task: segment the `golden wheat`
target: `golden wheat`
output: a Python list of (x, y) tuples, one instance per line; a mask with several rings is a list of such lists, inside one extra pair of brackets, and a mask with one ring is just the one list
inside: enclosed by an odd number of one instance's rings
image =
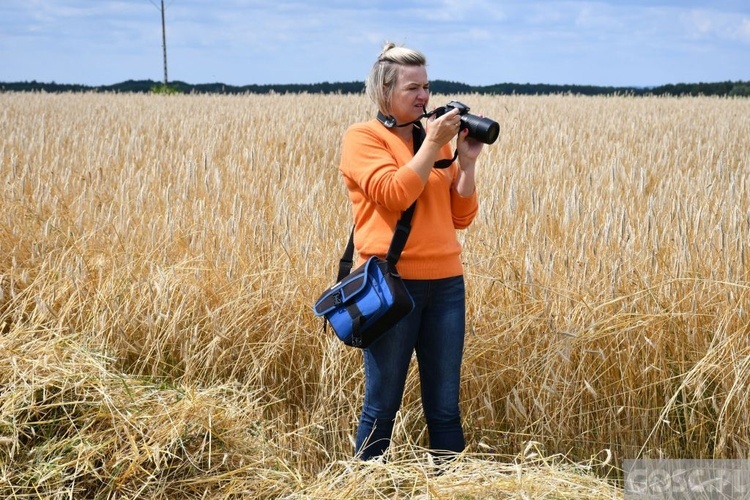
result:
[[(746, 246), (750, 238), (750, 143), (750, 101), (741, 99), (544, 96), (458, 96), (474, 110), (501, 122), (501, 139), (483, 153), (478, 176), (481, 211), (473, 226), (461, 234), (467, 275), (469, 319), (462, 396), (469, 450), (449, 471), (434, 477), (426, 460), (416, 373), (411, 371), (389, 463), (361, 465), (349, 460), (363, 386), (359, 353), (342, 347), (312, 314), (311, 303), (330, 282), (351, 223), (347, 197), (337, 170), (340, 136), (350, 123), (370, 117), (373, 109), (363, 96), (323, 95), (168, 96), (95, 94), (0, 94), (0, 322), (0, 491), (7, 495), (68, 497), (88, 493), (107, 497), (244, 496), (318, 498), (325, 490), (337, 497), (526, 495), (610, 497), (617, 491), (601, 478), (624, 459), (644, 456), (745, 458), (750, 434), (741, 417), (748, 412), (750, 279)], [(538, 463), (528, 452), (528, 442), (538, 443)]]

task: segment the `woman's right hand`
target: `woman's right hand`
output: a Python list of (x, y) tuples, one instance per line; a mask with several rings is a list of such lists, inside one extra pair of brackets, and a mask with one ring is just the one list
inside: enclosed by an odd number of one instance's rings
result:
[(426, 136), (424, 141), (432, 141), (441, 147), (449, 142), (456, 136), (460, 128), (460, 119), (459, 110), (454, 108), (439, 117), (431, 116), (427, 121), (425, 127)]
[(419, 150), (412, 159), (405, 165), (414, 171), (420, 178), (424, 184), (426, 184), (435, 162), (439, 154), (441, 148), (457, 135), (460, 125), (460, 117), (458, 109), (454, 109), (437, 118), (434, 115), (428, 118), (425, 128), (425, 138)]

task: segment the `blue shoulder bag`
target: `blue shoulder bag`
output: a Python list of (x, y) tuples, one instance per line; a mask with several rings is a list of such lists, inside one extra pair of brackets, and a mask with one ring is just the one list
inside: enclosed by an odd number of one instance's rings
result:
[(314, 309), (315, 315), (324, 317), (341, 341), (348, 346), (366, 348), (413, 310), (414, 302), (396, 268), (396, 264), (405, 245), (411, 228), (411, 221), (416, 201), (403, 214), (396, 227), (386, 259), (372, 256), (361, 266), (350, 273), (353, 262), (353, 228), (346, 248), (339, 264), (337, 283), (325, 291), (315, 303)]

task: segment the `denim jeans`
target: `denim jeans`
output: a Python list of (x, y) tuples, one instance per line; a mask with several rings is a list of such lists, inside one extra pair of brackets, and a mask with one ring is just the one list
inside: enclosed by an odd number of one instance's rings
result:
[(415, 350), (418, 363), (422, 405), (427, 425), (431, 451), (437, 454), (461, 452), (465, 446), (459, 407), (459, 388), (465, 329), (465, 289), (463, 276), (437, 280), (404, 280), (415, 302), (415, 309), (364, 351), (365, 390), (364, 401), (357, 432), (355, 453), (364, 460), (382, 455), (389, 446), (396, 414), (401, 405), (408, 368)]

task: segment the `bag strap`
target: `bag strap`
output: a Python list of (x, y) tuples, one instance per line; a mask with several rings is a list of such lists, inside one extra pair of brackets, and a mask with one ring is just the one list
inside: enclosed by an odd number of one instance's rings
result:
[[(390, 265), (395, 268), (397, 262), (404, 248), (411, 230), (411, 222), (416, 204), (416, 200), (402, 215), (396, 226), (386, 258)], [(354, 244), (353, 240), (354, 234), (354, 228), (352, 228), (346, 248), (339, 262), (339, 268), (336, 282), (340, 281), (345, 277), (349, 275), (353, 266), (353, 262)]]
[[(386, 259), (394, 269), (405, 246), (409, 236), (411, 228), (411, 223), (416, 204), (416, 199), (409, 208), (403, 212), (401, 217), (397, 223), (386, 257)], [(339, 262), (339, 268), (336, 282), (340, 281), (350, 273), (353, 266), (354, 239), (354, 226), (350, 234), (348, 242), (342, 257)], [(425, 132), (420, 123), (415, 122), (412, 130), (413, 144), (413, 148), (415, 155), (421, 146), (425, 137)]]
[(353, 241), (354, 229), (353, 227), (345, 250), (343, 255), (339, 262), (338, 274), (336, 279), (336, 283), (340, 282), (343, 278), (349, 275), (353, 266), (353, 256), (354, 246)]

